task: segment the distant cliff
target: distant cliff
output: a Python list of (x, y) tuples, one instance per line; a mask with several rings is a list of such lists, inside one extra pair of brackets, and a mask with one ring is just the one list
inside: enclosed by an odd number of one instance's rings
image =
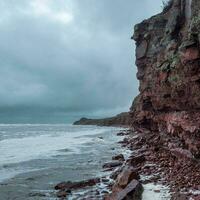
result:
[(135, 26), (135, 31), (132, 38), (136, 41), (136, 53), (137, 77), (140, 82), (139, 89), (140, 93), (135, 99), (131, 108), (132, 124), (146, 127), (152, 130), (166, 133), (172, 137), (179, 139), (179, 146), (190, 151), (196, 158), (200, 158), (200, 0), (171, 0), (165, 7), (162, 13), (152, 17)]
[(101, 119), (94, 119), (82, 118), (78, 121), (74, 122), (74, 125), (90, 125), (107, 126), (129, 126), (131, 122), (130, 120), (130, 116), (128, 112), (123, 112), (125, 113), (122, 113), (113, 117)]

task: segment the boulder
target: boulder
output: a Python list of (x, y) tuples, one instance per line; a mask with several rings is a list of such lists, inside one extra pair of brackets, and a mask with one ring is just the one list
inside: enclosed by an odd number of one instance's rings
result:
[(136, 180), (132, 180), (125, 188), (119, 191), (116, 191), (111, 194), (104, 199), (107, 200), (129, 200), (133, 199), (136, 200), (140, 200), (141, 198), (142, 193), (143, 189), (141, 184)]
[(84, 180), (86, 181), (74, 182), (69, 181), (67, 182), (62, 182), (56, 185), (55, 188), (57, 190), (67, 190), (76, 189), (80, 189), (85, 187), (92, 186), (100, 182), (100, 178), (93, 178), (95, 179)]
[(139, 175), (136, 169), (130, 166), (126, 166), (123, 170), (118, 176), (116, 182), (116, 183), (119, 187), (124, 188), (134, 179), (138, 180), (139, 179)]
[(122, 165), (124, 163), (120, 161), (112, 161), (114, 162), (109, 162), (104, 164), (103, 167), (104, 168), (114, 168)]
[(125, 159), (123, 155), (124, 154), (120, 154), (115, 156), (114, 157), (113, 155), (112, 160), (115, 160), (124, 161)]

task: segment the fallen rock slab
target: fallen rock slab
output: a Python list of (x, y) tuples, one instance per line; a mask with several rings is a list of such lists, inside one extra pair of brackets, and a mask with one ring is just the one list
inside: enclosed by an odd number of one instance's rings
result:
[(136, 180), (132, 180), (125, 188), (118, 192), (114, 192), (110, 195), (105, 198), (105, 200), (127, 200), (131, 199), (136, 200), (141, 200), (141, 197), (143, 189), (142, 185)]
[(55, 188), (57, 190), (65, 190), (80, 189), (85, 187), (92, 186), (100, 182), (100, 178), (93, 178), (95, 179), (84, 180), (86, 181), (74, 182), (69, 181), (67, 182), (62, 182), (56, 185)]
[(139, 179), (139, 175), (136, 169), (130, 166), (126, 166), (123, 170), (118, 176), (116, 182), (116, 183), (119, 187), (124, 188), (134, 179), (137, 180)]
[(114, 168), (122, 165), (124, 163), (120, 161), (112, 161), (114, 162), (109, 162), (104, 164), (102, 167), (105, 168)]
[(120, 154), (115, 156), (114, 157), (113, 155), (112, 160), (115, 160), (124, 161), (125, 159), (123, 155), (124, 154)]

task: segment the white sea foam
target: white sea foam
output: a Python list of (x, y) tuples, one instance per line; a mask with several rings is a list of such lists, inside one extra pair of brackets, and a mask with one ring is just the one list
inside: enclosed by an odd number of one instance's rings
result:
[(81, 139), (77, 136), (96, 134), (100, 134), (104, 132), (104, 128), (99, 130), (86, 130), (78, 132), (72, 132), (62, 131), (58, 132), (58, 131), (47, 133), (40, 135), (41, 132), (38, 132), (38, 135), (30, 137), (17, 138), (13, 139), (11, 138), (4, 140), (0, 141), (0, 153), (1, 151), (0, 158), (0, 166), (2, 165), (27, 161), (34, 159), (40, 159), (45, 158), (50, 156), (54, 156), (58, 154), (58, 150), (61, 150), (67, 148), (76, 153), (78, 152), (78, 147), (83, 144), (91, 141), (91, 138), (87, 137), (82, 137)]
[(1, 174), (0, 178), (0, 182), (2, 182), (6, 180), (10, 179), (14, 177), (18, 174), (29, 172), (31, 172), (39, 170), (40, 169), (28, 169), (30, 168), (24, 169), (25, 168), (21, 169), (15, 169), (17, 168), (13, 169), (12, 168), (10, 169), (0, 169), (0, 174)]
[(170, 189), (166, 186), (157, 184), (158, 185), (156, 185), (152, 183), (150, 183), (143, 185), (144, 189), (144, 191), (142, 197), (143, 200), (169, 200), (171, 196), (169, 190)]
[[(94, 138), (89, 136), (94, 135), (105, 134), (107, 130), (112, 130), (112, 128), (103, 128), (91, 126), (79, 126), (75, 127), (70, 125), (51, 125), (29, 124), (5, 125), (1, 124), (0, 127), (0, 177), (1, 177), (0, 181), (10, 178), (18, 174), (26, 171), (26, 169), (17, 169), (12, 168), (12, 165), (17, 165), (17, 163), (20, 163), (38, 159), (48, 159), (55, 156), (76, 153), (81, 153), (80, 149), (85, 143), (93, 142)], [(62, 151), (65, 149), (70, 151)], [(29, 172), (32, 169), (27, 169)]]

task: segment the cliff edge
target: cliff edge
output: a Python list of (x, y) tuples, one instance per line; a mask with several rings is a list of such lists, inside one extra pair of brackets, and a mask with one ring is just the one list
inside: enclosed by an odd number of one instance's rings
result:
[(150, 18), (135, 26), (134, 34), (132, 38), (136, 41), (136, 53), (137, 77), (140, 83), (139, 89), (140, 93), (135, 99), (131, 108), (131, 124), (148, 128), (148, 129), (165, 133), (171, 137), (179, 139), (179, 146), (191, 152), (195, 158), (200, 158), (200, 11), (200, 0), (171, 0), (165, 7), (163, 12)]

